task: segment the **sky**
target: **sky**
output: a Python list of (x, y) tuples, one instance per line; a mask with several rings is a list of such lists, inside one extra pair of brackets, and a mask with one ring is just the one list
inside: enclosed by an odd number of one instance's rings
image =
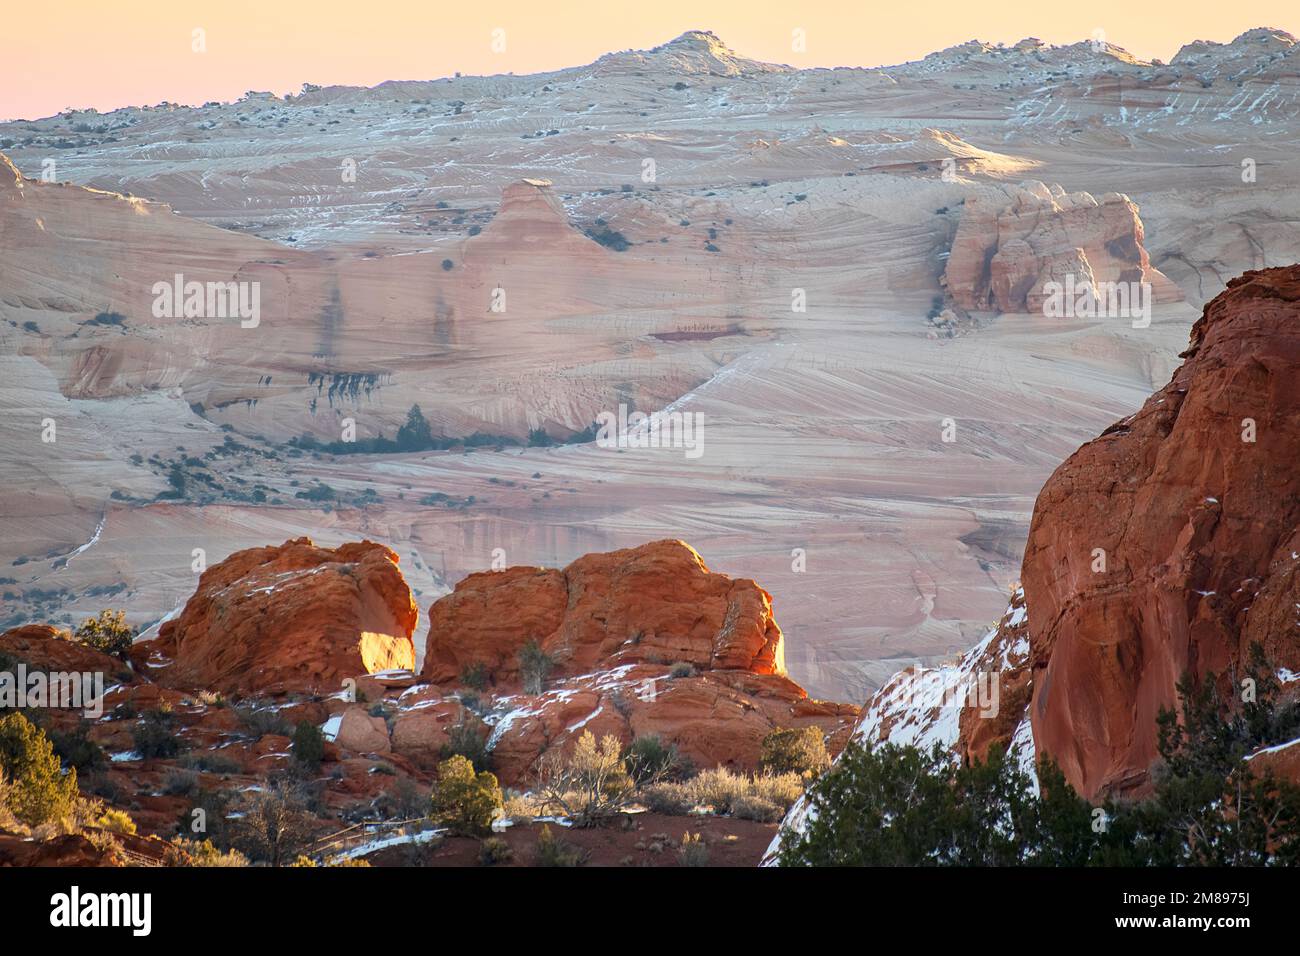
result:
[[(1058, 45), (1091, 38), (1099, 28), (1107, 39), (1141, 57), (1170, 59), (1182, 44), (1194, 39), (1225, 41), (1254, 26), (1269, 26), (1300, 34), (1300, 13), (1294, 0), (1231, 3), (1216, 0), (1093, 0), (1089, 4), (1046, 3), (1041, 0), (917, 0), (908, 4), (862, 0), (604, 0), (600, 2), (489, 0), (449, 4), (430, 0), (56, 0), (52, 3), (11, 3), (0, 20), (0, 119), (44, 117), (68, 108), (97, 108), (238, 99), (246, 91), (298, 92), (303, 83), (371, 85), (390, 79), (431, 79), (454, 74), (532, 73), (588, 63), (606, 52), (657, 46), (690, 29), (711, 30), (742, 56), (800, 66), (879, 66), (904, 62), (969, 39), (1013, 43), (1030, 35)], [(807, 38), (802, 52), (791, 49), (796, 28)]]

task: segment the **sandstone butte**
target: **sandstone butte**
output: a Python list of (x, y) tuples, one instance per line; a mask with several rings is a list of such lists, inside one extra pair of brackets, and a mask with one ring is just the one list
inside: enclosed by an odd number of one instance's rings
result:
[[(1140, 791), (1148, 785), (1148, 769), (1156, 754), (1156, 712), (1176, 703), (1175, 684), (1185, 672), (1198, 680), (1213, 672), (1229, 697), (1255, 642), (1261, 645), (1274, 666), (1300, 670), (1296, 609), (1300, 606), (1300, 304), (1300, 265), (1245, 273), (1209, 304), (1193, 327), (1184, 363), (1140, 411), (1112, 426), (1065, 461), (1045, 484), (1035, 509), (1021, 575), (1029, 614), (1033, 693), (1030, 709), (1036, 747), (1057, 759), (1070, 782), (1085, 796)], [(1104, 551), (1105, 569), (1097, 572), (1098, 550)]]
[(751, 580), (730, 578), (710, 571), (698, 554), (683, 541), (667, 540), (613, 552), (583, 556), (562, 570), (524, 567), (470, 575), (459, 583), (453, 593), (432, 605), (422, 676), (434, 682), (454, 679), (465, 666), (482, 662), (498, 680), (517, 678), (517, 655), (527, 641), (536, 640), (564, 674), (584, 674), (599, 665), (607, 667), (633, 663), (687, 663), (700, 670), (735, 670), (763, 676), (785, 676), (781, 631), (772, 615), (770, 595)]
[(331, 549), (318, 547), (305, 537), (281, 545), (240, 551), (202, 573), (197, 590), (177, 617), (162, 623), (156, 640), (137, 643), (131, 655), (162, 686), (243, 694), (287, 692), (332, 693), (343, 689), (343, 680), (376, 671), (414, 668), (413, 636), (419, 611), (398, 566), (398, 556), (386, 547), (366, 540)]
[(1046, 283), (1064, 283), (1071, 274), (1076, 284), (1149, 282), (1155, 302), (1177, 301), (1183, 297), (1177, 286), (1151, 265), (1138, 206), (1122, 193), (1106, 193), (1099, 201), (1087, 192), (1067, 193), (1059, 184), (1028, 181), (1018, 186), (1002, 187), (1006, 197), (969, 197), (964, 205), (944, 275), (944, 285), (954, 305), (965, 311), (1042, 312)]
[[(1007, 745), (1029, 766), (1035, 755), (1051, 755), (1077, 790), (1090, 799), (1149, 793), (1149, 771), (1157, 753), (1156, 713), (1177, 704), (1176, 684), (1184, 674), (1200, 681), (1213, 674), (1225, 699), (1231, 698), (1257, 642), (1279, 674), (1300, 672), (1297, 611), (1300, 598), (1300, 383), (1300, 265), (1245, 273), (1205, 307), (1173, 379), (1139, 410), (1079, 449), (1049, 478), (1036, 502), (1022, 572), (1022, 584), (1000, 624), (941, 679), (953, 684), (963, 675), (1000, 671), (1001, 707), (995, 719), (982, 719), (973, 707), (963, 708), (956, 726), (945, 731), (936, 712), (909, 708), (908, 674), (900, 675), (868, 703), (858, 732), (884, 740), (904, 733), (951, 745), (967, 758), (982, 758), (991, 743)], [(1292, 746), (1258, 759), (1294, 780), (1300, 780), (1299, 748)]]
[[(756, 768), (763, 737), (778, 727), (820, 726), (829, 736), (832, 751), (841, 747), (858, 709), (813, 699), (785, 674), (781, 631), (773, 617), (770, 596), (753, 581), (711, 572), (695, 551), (682, 541), (666, 540), (609, 553), (585, 555), (562, 570), (523, 567), (471, 575), (431, 608), (422, 677), (433, 684), (450, 682), (479, 665), (511, 711), (494, 723), (491, 739), (496, 768), (505, 781), (525, 780), (543, 753), (574, 740), (584, 731), (615, 735), (626, 743), (643, 734), (657, 734), (701, 767)], [(519, 693), (519, 653), (532, 640), (555, 663), (549, 688), (540, 697)]]

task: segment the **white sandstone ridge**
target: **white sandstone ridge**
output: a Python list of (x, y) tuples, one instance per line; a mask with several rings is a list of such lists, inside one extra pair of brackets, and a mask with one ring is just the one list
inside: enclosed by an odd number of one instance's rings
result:
[[(1036, 757), (1028, 706), (1030, 690), (1028, 611), (1022, 587), (1015, 588), (1002, 619), (986, 633), (982, 640), (954, 662), (934, 667), (912, 666), (897, 673), (867, 702), (851, 738), (865, 745), (911, 746), (927, 752), (936, 746), (960, 760), (983, 759), (991, 745), (1004, 746), (1037, 788)], [(800, 831), (813, 810), (804, 795), (792, 806), (761, 864), (774, 866), (785, 829)]]
[(1152, 62), (1141, 59), (1100, 36), (1065, 45), (1053, 45), (1035, 37), (1028, 37), (1012, 45), (990, 43), (976, 39), (931, 53), (919, 61), (904, 64), (899, 68), (913, 72), (944, 72), (966, 68), (995, 67), (1002, 70), (1023, 69), (1025, 63), (1049, 65), (1053, 67), (1102, 69), (1118, 67), (1150, 67)]
[(1099, 200), (1086, 191), (1068, 193), (1058, 184), (1032, 180), (1016, 185), (994, 185), (966, 199), (944, 273), (943, 284), (953, 305), (962, 310), (1041, 314), (1050, 288), (1072, 276), (1074, 284), (1133, 283), (1148, 285), (1155, 302), (1182, 301), (1180, 289), (1151, 264), (1138, 207), (1127, 195), (1108, 191)]
[(1256, 58), (1269, 61), (1293, 53), (1298, 43), (1297, 38), (1286, 31), (1274, 28), (1262, 27), (1248, 30), (1227, 44), (1204, 40), (1196, 40), (1183, 45), (1171, 61), (1171, 65), (1199, 65), (1241, 58)]
[(626, 51), (608, 54), (598, 59), (593, 65), (598, 73), (612, 69), (621, 72), (627, 69), (649, 69), (688, 76), (704, 75), (726, 77), (768, 73), (792, 73), (797, 71), (794, 67), (753, 60), (738, 54), (713, 32), (705, 30), (690, 30), (669, 42), (646, 51)]

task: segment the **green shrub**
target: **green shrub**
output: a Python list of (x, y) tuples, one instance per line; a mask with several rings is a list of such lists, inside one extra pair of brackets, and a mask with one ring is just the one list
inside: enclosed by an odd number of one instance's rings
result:
[(442, 746), (442, 754), (444, 758), (458, 755), (469, 759), (477, 773), (491, 770), (492, 755), (487, 746), (488, 735), (479, 725), (472, 723), (463, 717), (448, 730), (448, 742)]
[(284, 717), (275, 710), (270, 708), (259, 710), (251, 706), (236, 707), (235, 712), (241, 723), (255, 740), (259, 740), (267, 734), (286, 736), (290, 735), (291, 729)]
[(319, 768), (325, 752), (325, 740), (322, 731), (314, 723), (303, 721), (297, 725), (293, 738), (292, 751), (295, 761), (303, 768), (314, 771)]
[(460, 672), (460, 682), (465, 686), (480, 692), (486, 688), (488, 680), (488, 667), (481, 661), (476, 661), (464, 666)]
[(139, 753), (143, 759), (170, 758), (179, 754), (183, 744), (174, 731), (172, 715), (162, 710), (154, 710), (144, 714), (141, 720), (133, 729), (132, 733), (135, 751)]
[(644, 786), (653, 781), (669, 776), (679, 764), (677, 749), (671, 744), (665, 745), (658, 735), (643, 735), (636, 738), (628, 747), (624, 756), (626, 768), (637, 787)]
[(125, 611), (103, 610), (98, 617), (87, 618), (75, 632), (74, 639), (83, 645), (113, 656), (124, 658), (132, 644), (136, 635), (136, 630), (125, 623)]
[(776, 729), (764, 737), (761, 747), (760, 765), (764, 770), (774, 774), (794, 773), (809, 777), (821, 774), (830, 766), (830, 759), (821, 730), (814, 726), (797, 729)]
[(483, 865), (493, 865), (508, 862), (513, 859), (513, 851), (505, 839), (498, 837), (490, 837), (483, 840), (480, 845), (479, 862)]
[(85, 725), (80, 723), (74, 728), (66, 731), (50, 728), (46, 732), (55, 752), (66, 766), (72, 767), (83, 773), (91, 772), (104, 766), (107, 761), (103, 750), (88, 734)]
[(670, 679), (674, 679), (689, 678), (695, 676), (695, 670), (693, 665), (688, 662), (677, 662), (672, 665), (669, 675)]
[(5, 782), (3, 791), (5, 807), (17, 819), (30, 827), (66, 818), (72, 812), (78, 797), (76, 769), (71, 769), (65, 774), (50, 742), (43, 733), (22, 714), (15, 711), (0, 718), (0, 776)]
[(586, 851), (563, 840), (555, 837), (548, 824), (543, 824), (535, 849), (535, 865), (543, 867), (576, 867), (584, 865), (590, 855)]
[(431, 795), (431, 817), (437, 823), (464, 835), (479, 835), (489, 832), (493, 818), (503, 805), (502, 793), (495, 776), (486, 772), (476, 773), (470, 760), (456, 754), (438, 765), (438, 777)]
[(632, 245), (621, 232), (612, 229), (603, 223), (588, 229), (584, 232), (589, 238), (605, 247), (618, 252), (626, 251)]

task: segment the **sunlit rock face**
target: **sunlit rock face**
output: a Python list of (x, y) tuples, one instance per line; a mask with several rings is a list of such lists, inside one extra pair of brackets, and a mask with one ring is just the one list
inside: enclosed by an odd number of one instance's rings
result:
[(1126, 195), (1108, 192), (1099, 201), (1087, 192), (1067, 193), (1060, 185), (1031, 181), (1010, 189), (1005, 203), (996, 198), (969, 198), (963, 210), (943, 279), (954, 304), (966, 310), (1043, 313), (1053, 285), (1060, 287), (1068, 281), (1097, 288), (1109, 283), (1146, 284), (1157, 301), (1176, 301), (1183, 297), (1177, 287), (1151, 265), (1138, 206)]
[(392, 550), (368, 541), (346, 544), (336, 549), (320, 548), (304, 537), (282, 545), (239, 552), (205, 571), (197, 590), (177, 617), (162, 624), (158, 638), (135, 645), (135, 657), (164, 686), (227, 693), (335, 693), (344, 690), (344, 680), (372, 672), (414, 668), (413, 634), (419, 613)]
[[(723, 766), (749, 770), (757, 768), (763, 738), (778, 727), (819, 726), (838, 751), (858, 710), (852, 706), (814, 700), (784, 673), (782, 632), (774, 619), (769, 595), (754, 582), (710, 571), (696, 551), (682, 541), (666, 540), (609, 553), (585, 555), (562, 570), (522, 567), (471, 575), (431, 607), (422, 678), (437, 684), (452, 684), (474, 673), (499, 706), (491, 718), (490, 746), (497, 771), (510, 781), (527, 780), (548, 753), (564, 751), (583, 732), (617, 737), (626, 744), (645, 734), (657, 736), (701, 767)], [(531, 646), (550, 660), (544, 692), (524, 683), (525, 649)], [(428, 719), (407, 742), (418, 749), (421, 730), (438, 739), (440, 722)]]

